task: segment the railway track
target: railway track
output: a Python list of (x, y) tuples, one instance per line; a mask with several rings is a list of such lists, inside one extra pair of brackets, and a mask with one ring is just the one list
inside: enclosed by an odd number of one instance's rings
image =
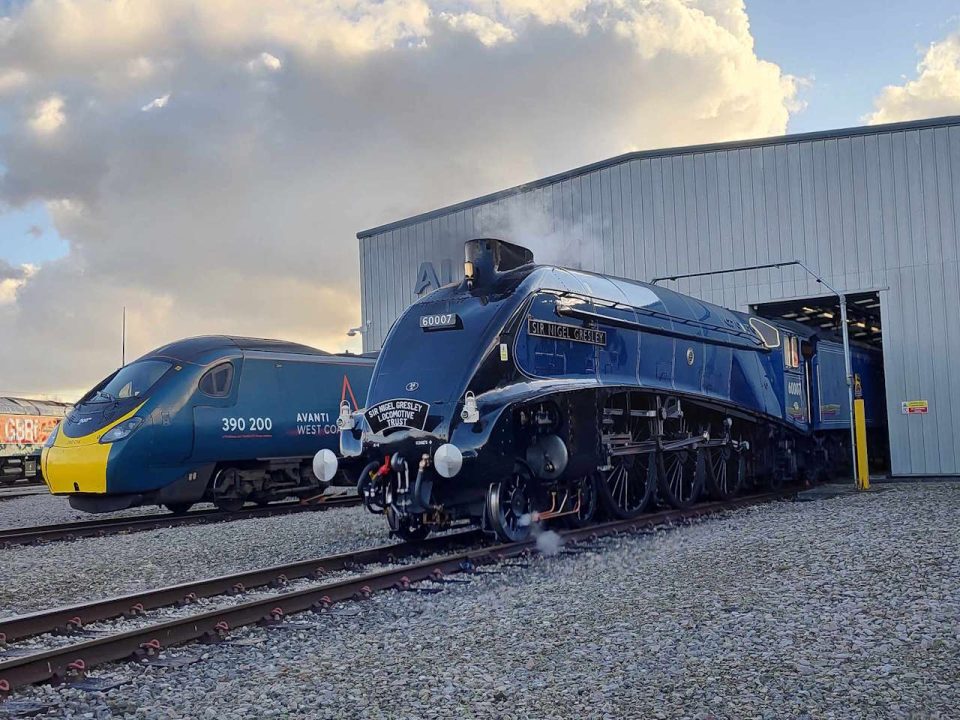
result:
[(42, 484), (38, 484), (16, 483), (18, 484), (0, 486), (0, 500), (12, 499), (34, 495), (49, 493), (46, 486)]
[(360, 498), (354, 494), (329, 495), (310, 503), (290, 502), (229, 512), (214, 509), (193, 511), (182, 515), (165, 513), (64, 523), (60, 524), (0, 530), (0, 545), (19, 545), (141, 531), (178, 526), (229, 521), (356, 506), (360, 504)]
[[(199, 581), (84, 604), (0, 620), (0, 641), (15, 644), (0, 654), (0, 698), (18, 688), (47, 681), (68, 682), (82, 681), (87, 670), (102, 664), (127, 659), (157, 663), (163, 649), (197, 640), (216, 641), (225, 639), (233, 629), (252, 624), (274, 625), (285, 622), (287, 616), (304, 611), (325, 612), (338, 603), (369, 598), (372, 594), (386, 590), (436, 592), (447, 582), (458, 582), (449, 575), (476, 573), (485, 565), (496, 564), (536, 552), (536, 540), (496, 545), (483, 544), (480, 532), (468, 531), (407, 543), (386, 546)], [(558, 531), (567, 546), (608, 536), (636, 532), (787, 497), (794, 491), (779, 491), (722, 502), (705, 503), (686, 510), (668, 510), (629, 520), (607, 522), (581, 529)], [(219, 607), (172, 617), (149, 618), (150, 611), (175, 606), (189, 606), (205, 598), (271, 588), (255, 597)], [(132, 629), (93, 631), (86, 625), (118, 618), (139, 618), (144, 623)], [(66, 633), (67, 643), (56, 647), (18, 648), (19, 641), (38, 642), (47, 633)], [(381, 563), (391, 564), (387, 568), (365, 573), (365, 566)], [(345, 570), (349, 575), (321, 582), (325, 575)], [(289, 587), (291, 581), (310, 580), (301, 588)]]

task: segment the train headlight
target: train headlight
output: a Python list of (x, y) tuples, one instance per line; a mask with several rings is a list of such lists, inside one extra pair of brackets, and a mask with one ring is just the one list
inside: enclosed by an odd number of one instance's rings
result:
[(313, 471), (315, 476), (323, 482), (330, 482), (334, 477), (338, 470), (338, 460), (336, 454), (332, 451), (328, 449), (321, 449), (315, 456), (313, 460)]
[(109, 430), (100, 438), (99, 442), (104, 444), (116, 442), (125, 439), (143, 424), (143, 418), (139, 417), (134, 417), (120, 423)]
[(461, 451), (453, 444), (447, 443), (442, 445), (435, 451), (434, 458), (434, 465), (438, 473), (445, 478), (453, 478), (460, 470), (463, 463), (463, 457)]

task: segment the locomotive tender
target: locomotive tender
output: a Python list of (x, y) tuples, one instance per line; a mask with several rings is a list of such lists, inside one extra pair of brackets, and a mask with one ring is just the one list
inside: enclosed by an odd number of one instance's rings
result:
[[(684, 508), (706, 493), (719, 499), (734, 495), (748, 482), (776, 482), (821, 474), (836, 461), (849, 459), (849, 407), (841, 344), (798, 323), (776, 322), (713, 305), (659, 286), (560, 267), (534, 265), (531, 251), (497, 239), (467, 241), (464, 281), (438, 289), (408, 308), (391, 328), (379, 356), (363, 412), (341, 408), (341, 455), (366, 461), (357, 486), (370, 512), (384, 513), (394, 534), (413, 539), (465, 519), (509, 541), (526, 537), (533, 522), (559, 517), (578, 525), (594, 520), (601, 508), (615, 517), (635, 517), (657, 499)], [(869, 426), (882, 422), (882, 367), (876, 350), (855, 348), (852, 365), (865, 395)], [(329, 475), (337, 466), (327, 450), (315, 459), (316, 472)]]
[(221, 336), (203, 336), (181, 340), (156, 349), (108, 376), (82, 398), (47, 442), (42, 455), (43, 475), (52, 494), (69, 496), (72, 507), (89, 512), (104, 512), (145, 504), (160, 504), (175, 512), (185, 512), (196, 502), (209, 501), (226, 510), (239, 509), (247, 500), (261, 504), (291, 496), (303, 498), (320, 493), (328, 486), (312, 474), (311, 459), (319, 448), (335, 448), (338, 442), (337, 413), (341, 403), (356, 407), (356, 396), (365, 394), (374, 363), (374, 357), (348, 354), (334, 355), (303, 345), (281, 341)]
[(71, 406), (67, 403), (45, 400), (32, 400), (9, 397), (0, 397), (0, 484), (8, 485), (23, 480), (30, 482), (40, 482), (39, 464), (42, 447), (53, 430)]

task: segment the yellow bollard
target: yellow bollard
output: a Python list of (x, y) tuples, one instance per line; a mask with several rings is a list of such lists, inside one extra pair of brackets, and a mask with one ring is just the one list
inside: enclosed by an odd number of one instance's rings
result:
[(857, 458), (857, 486), (859, 490), (866, 490), (870, 488), (869, 475), (864, 399), (860, 398), (854, 399), (854, 412)]

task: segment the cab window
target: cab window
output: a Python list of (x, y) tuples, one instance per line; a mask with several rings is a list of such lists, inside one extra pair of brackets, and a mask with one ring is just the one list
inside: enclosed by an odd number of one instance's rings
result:
[(160, 360), (142, 360), (130, 364), (122, 368), (107, 381), (95, 394), (102, 396), (108, 400), (119, 400), (139, 397), (148, 391), (171, 367), (171, 363)]
[(784, 345), (784, 360), (786, 368), (795, 369), (800, 368), (800, 361), (799, 338), (796, 336), (785, 336)]
[(204, 394), (211, 397), (225, 397), (230, 394), (234, 370), (232, 363), (226, 362), (209, 369), (202, 377), (199, 382), (199, 390)]
[(772, 349), (779, 347), (781, 343), (779, 330), (769, 323), (752, 316), (749, 320), (749, 324), (766, 348)]

